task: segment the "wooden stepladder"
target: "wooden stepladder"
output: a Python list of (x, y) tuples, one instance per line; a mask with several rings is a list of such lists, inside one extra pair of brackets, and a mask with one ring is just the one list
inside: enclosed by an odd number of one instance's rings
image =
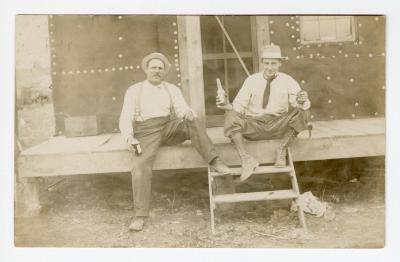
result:
[[(241, 168), (231, 168), (234, 170), (233, 174), (223, 174), (211, 171), (209, 167), (208, 171), (209, 193), (210, 204), (211, 226), (212, 233), (215, 234), (215, 226), (214, 211), (219, 203), (228, 203), (252, 201), (259, 201), (278, 200), (289, 199), (296, 200), (300, 195), (299, 188), (294, 167), (290, 150), (288, 148), (287, 155), (287, 165), (284, 167), (276, 167), (272, 165), (264, 166), (259, 166), (252, 174), (276, 174), (278, 173), (289, 176), (291, 180), (291, 189), (284, 190), (268, 191), (243, 193), (221, 194), (215, 195), (215, 178), (223, 176), (232, 175), (236, 176), (240, 175)], [(298, 215), (300, 223), (306, 233), (307, 231), (307, 225), (302, 207), (298, 205)]]

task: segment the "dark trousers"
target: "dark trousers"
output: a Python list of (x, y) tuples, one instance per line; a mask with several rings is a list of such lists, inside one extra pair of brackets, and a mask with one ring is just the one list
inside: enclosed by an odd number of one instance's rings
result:
[(277, 139), (282, 138), (285, 133), (291, 128), (292, 128), (299, 133), (307, 128), (307, 122), (310, 112), (295, 108), (290, 111), (279, 116), (269, 115), (268, 114), (256, 117), (248, 116), (238, 113), (233, 110), (227, 111), (225, 118), (224, 131), (225, 136), (230, 137), (235, 133), (240, 132), (243, 136), (243, 137), (249, 140), (260, 140)]
[(142, 150), (142, 155), (138, 156), (134, 155), (132, 174), (133, 197), (136, 216), (148, 216), (149, 214), (151, 191), (152, 168), (155, 157), (160, 146), (167, 145), (174, 145), (182, 143), (189, 138), (196, 149), (207, 163), (209, 163), (218, 156), (213, 145), (204, 128), (201, 127), (197, 119), (190, 121), (184, 121), (181, 119), (171, 119), (168, 117), (158, 117), (139, 122), (135, 122), (134, 127), (135, 136), (140, 142)]

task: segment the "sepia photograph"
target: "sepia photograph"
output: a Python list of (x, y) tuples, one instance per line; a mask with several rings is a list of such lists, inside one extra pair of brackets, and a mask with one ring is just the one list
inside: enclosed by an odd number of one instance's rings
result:
[(381, 14), (367, 15), (272, 15), (144, 15), (56, 14), (36, 15), (20, 14), (15, 17), (15, 174), (14, 245), (18, 247), (253, 248), (385, 248), (385, 157), (386, 153), (385, 106), (386, 16)]

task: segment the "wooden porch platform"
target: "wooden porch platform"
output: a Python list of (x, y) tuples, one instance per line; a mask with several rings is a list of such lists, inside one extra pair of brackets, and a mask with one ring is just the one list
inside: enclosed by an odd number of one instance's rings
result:
[[(130, 171), (132, 164), (131, 154), (119, 134), (104, 134), (99, 136), (68, 138), (61, 136), (55, 137), (43, 143), (23, 151), (18, 158), (18, 171), (20, 177), (33, 177), (124, 172)], [(301, 133), (298, 140), (293, 144), (292, 151), (294, 161), (316, 160), (373, 156), (385, 155), (385, 118), (369, 118), (367, 119), (339, 120), (314, 122), (313, 136), (309, 139), (307, 131)], [(194, 168), (206, 167), (206, 164), (188, 141), (181, 145), (170, 147), (162, 147), (155, 161), (154, 170)], [(207, 130), (223, 159), (230, 165), (237, 165), (241, 162), (232, 144), (224, 137), (222, 128), (211, 128)], [(273, 163), (274, 153), (279, 141), (274, 140), (247, 142), (247, 149), (262, 163)]]

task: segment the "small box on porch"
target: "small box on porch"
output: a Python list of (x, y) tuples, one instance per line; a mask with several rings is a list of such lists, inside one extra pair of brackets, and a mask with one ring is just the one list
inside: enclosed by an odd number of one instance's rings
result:
[(83, 116), (67, 117), (64, 119), (65, 129), (65, 135), (68, 137), (86, 136), (97, 135), (99, 134), (99, 123), (98, 119), (96, 115), (91, 115), (89, 116)]

